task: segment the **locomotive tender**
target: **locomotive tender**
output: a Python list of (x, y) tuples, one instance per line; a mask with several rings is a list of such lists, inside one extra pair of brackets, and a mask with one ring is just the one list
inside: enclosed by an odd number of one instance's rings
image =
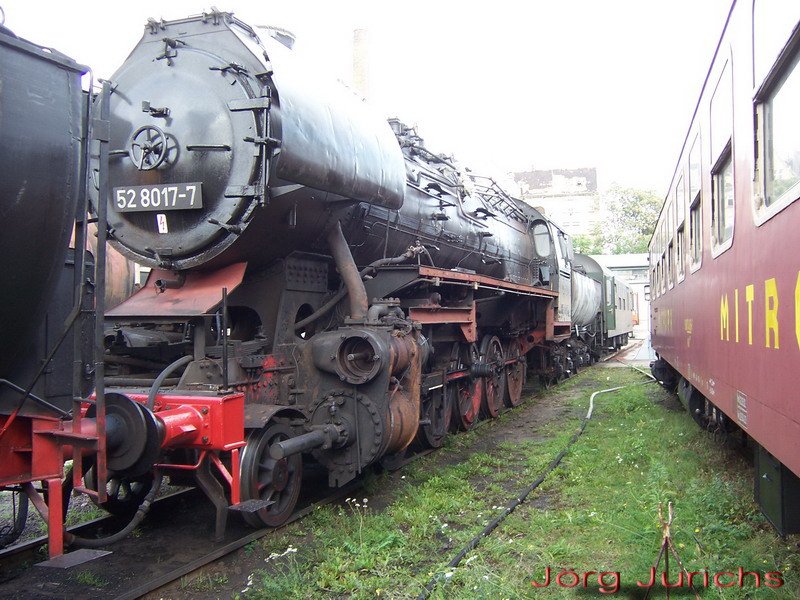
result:
[[(569, 237), (538, 211), (509, 196), (491, 179), (479, 177), (427, 149), (415, 131), (396, 120), (383, 121), (346, 89), (309, 70), (268, 30), (255, 30), (229, 14), (216, 11), (177, 21), (148, 21), (142, 40), (111, 79), (110, 94), (98, 100), (95, 110), (108, 116), (108, 136), (96, 136), (89, 189), (96, 213), (107, 213), (109, 242), (128, 258), (152, 269), (144, 287), (105, 315), (103, 397), (109, 415), (108, 488), (101, 458), (86, 461), (85, 488), (110, 512), (128, 512), (150, 497), (164, 475), (200, 486), (217, 507), (217, 534), (221, 536), (228, 509), (238, 510), (251, 525), (279, 525), (290, 516), (300, 493), (304, 457), (326, 468), (331, 486), (343, 486), (371, 464), (401, 456), (413, 444), (439, 447), (450, 429), (464, 429), (519, 403), (529, 370), (547, 385), (598, 359), (605, 350), (626, 344), (630, 328), (630, 291), (590, 258), (574, 255)], [(71, 430), (94, 426), (95, 410), (91, 409)]]
[(659, 358), (652, 366), (655, 377), (676, 388), (683, 403), (699, 425), (718, 431), (741, 431), (756, 444), (755, 498), (768, 518), (781, 533), (800, 532), (800, 420), (793, 400), (797, 397), (797, 366), (800, 359), (800, 274), (795, 246), (796, 227), (800, 220), (800, 145), (795, 114), (800, 91), (800, 6), (796, 2), (734, 1), (692, 119), (650, 247), (652, 345)]

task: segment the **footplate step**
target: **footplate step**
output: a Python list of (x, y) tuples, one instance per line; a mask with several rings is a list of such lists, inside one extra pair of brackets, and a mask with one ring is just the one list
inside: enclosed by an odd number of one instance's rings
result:
[(234, 505), (229, 506), (229, 510), (246, 513), (255, 513), (266, 508), (274, 504), (273, 500), (250, 499)]

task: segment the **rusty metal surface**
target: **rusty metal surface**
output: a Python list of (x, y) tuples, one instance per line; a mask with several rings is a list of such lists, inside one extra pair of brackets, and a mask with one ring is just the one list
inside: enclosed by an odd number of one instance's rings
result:
[[(128, 298), (135, 291), (135, 264), (110, 245), (106, 245), (105, 269), (106, 273), (105, 298), (105, 305), (106, 309), (112, 308), (118, 305)], [(97, 256), (97, 227), (94, 223), (88, 225), (87, 247), (93, 255)], [(74, 247), (74, 232), (69, 246)]]
[(445, 307), (437, 305), (421, 306), (411, 307), (409, 310), (410, 318), (415, 321), (425, 324), (458, 324), (465, 342), (471, 343), (477, 341), (476, 307), (473, 301), (468, 307)]
[(405, 377), (394, 389), (389, 392), (389, 399), (388, 403), (389, 417), (387, 424), (387, 435), (389, 439), (386, 452), (392, 454), (404, 450), (414, 439), (418, 431), (420, 417), (421, 369), (420, 352), (415, 343), (407, 336), (403, 339), (411, 348), (411, 362)]
[(213, 311), (221, 302), (222, 287), (232, 291), (242, 282), (246, 267), (246, 263), (237, 263), (212, 272), (192, 272), (186, 275), (183, 285), (178, 288), (165, 288), (162, 292), (156, 289), (154, 283), (158, 278), (175, 279), (175, 273), (158, 270), (151, 271), (144, 286), (126, 301), (105, 314), (109, 318), (151, 317), (157, 315), (164, 317), (179, 317), (183, 318), (203, 315)]
[(558, 296), (558, 292), (545, 288), (522, 284), (495, 278), (488, 276), (475, 273), (469, 273), (425, 266), (419, 266), (419, 272), (421, 276), (462, 282), (475, 283), (500, 289), (520, 292), (531, 295), (550, 298)]

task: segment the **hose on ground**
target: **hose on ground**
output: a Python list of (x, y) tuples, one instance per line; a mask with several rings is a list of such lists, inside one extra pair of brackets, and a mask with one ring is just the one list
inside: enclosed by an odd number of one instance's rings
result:
[[(459, 551), (457, 555), (447, 564), (446, 568), (456, 568), (467, 554), (472, 550), (476, 548), (482, 539), (492, 533), (505, 518), (509, 516), (519, 505), (523, 503), (530, 494), (541, 485), (549, 474), (557, 468), (571, 447), (583, 433), (593, 413), (595, 396), (616, 391), (635, 385), (640, 385), (652, 383), (657, 380), (651, 377), (650, 381), (624, 386), (619, 386), (594, 392), (590, 398), (589, 408), (578, 429), (567, 444), (549, 464), (539, 477), (512, 500), (500, 514), (491, 521)], [(428, 582), (416, 600), (426, 600), (434, 589), (439, 581), (446, 580), (441, 572), (437, 572)], [(627, 365), (649, 376), (650, 374), (640, 370), (632, 365)]]

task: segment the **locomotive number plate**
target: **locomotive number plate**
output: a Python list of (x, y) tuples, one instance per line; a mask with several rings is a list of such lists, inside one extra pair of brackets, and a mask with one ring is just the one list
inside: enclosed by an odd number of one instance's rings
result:
[(113, 188), (114, 203), (118, 212), (130, 212), (176, 210), (195, 209), (202, 208), (202, 182), (197, 182), (142, 186), (120, 187)]

